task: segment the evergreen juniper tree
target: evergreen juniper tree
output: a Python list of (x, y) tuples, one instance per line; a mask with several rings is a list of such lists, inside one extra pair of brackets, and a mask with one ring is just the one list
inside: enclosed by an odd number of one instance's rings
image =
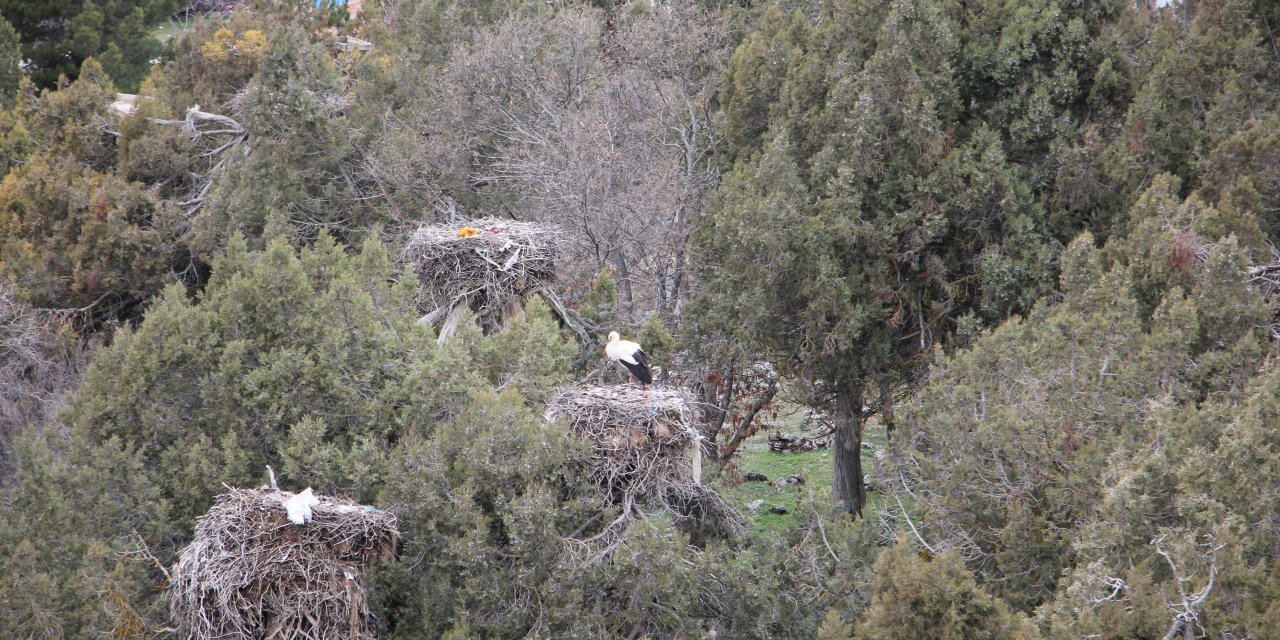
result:
[[(799, 382), (811, 402), (830, 411), (835, 419), (834, 497), (850, 512), (860, 513), (866, 498), (859, 452), (867, 409), (879, 409), (892, 390), (912, 375), (921, 357), (948, 335), (956, 317), (973, 308), (995, 318), (1030, 304), (1051, 283), (1051, 244), (1029, 190), (1008, 163), (998, 138), (982, 128), (959, 140), (956, 126), (961, 110), (955, 68), (958, 46), (954, 25), (940, 4), (931, 0), (907, 0), (890, 3), (835, 2), (822, 5), (821, 20), (808, 25), (806, 55), (793, 56), (759, 151), (739, 155), (693, 235), (704, 286), (694, 321), (702, 330), (728, 335), (763, 354)], [(749, 104), (742, 109), (758, 114), (763, 107)]]
[(59, 0), (2, 0), (0, 4), (0, 14), (17, 30), (23, 44), (23, 56), (31, 61), (30, 74), (41, 87), (53, 87), (61, 76), (76, 77), (84, 60), (92, 56), (100, 59), (113, 79), (126, 89), (135, 89), (148, 72), (151, 60), (163, 51), (161, 45), (150, 31), (151, 27), (178, 10), (177, 0), (117, 0), (70, 2)]

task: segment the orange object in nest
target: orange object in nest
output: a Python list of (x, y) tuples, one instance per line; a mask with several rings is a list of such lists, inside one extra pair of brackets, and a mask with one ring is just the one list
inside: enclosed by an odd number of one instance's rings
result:
[(469, 226), (465, 226), (458, 231), (458, 237), (463, 238), (474, 236), (478, 233), (477, 229)]

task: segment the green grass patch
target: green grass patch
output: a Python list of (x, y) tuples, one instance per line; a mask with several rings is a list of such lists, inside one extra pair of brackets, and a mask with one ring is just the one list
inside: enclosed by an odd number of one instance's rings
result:
[[(831, 500), (833, 454), (831, 450), (780, 453), (768, 450), (768, 434), (776, 430), (786, 433), (812, 435), (805, 432), (801, 406), (785, 405), (767, 428), (743, 443), (736, 457), (737, 469), (734, 480), (743, 478), (749, 472), (763, 473), (769, 478), (768, 482), (738, 482), (729, 486), (728, 478), (721, 477), (712, 486), (749, 519), (758, 538), (785, 530), (795, 524), (799, 509), (807, 509), (809, 504), (829, 505)], [(884, 429), (874, 417), (864, 427), (863, 440), (878, 449), (884, 444)], [(871, 515), (881, 509), (884, 498), (880, 492), (869, 492), (864, 514)], [(806, 484), (777, 487), (773, 484), (782, 477), (793, 474), (803, 476)], [(865, 447), (862, 451), (862, 465), (864, 474), (872, 474), (874, 470), (874, 454)], [(786, 506), (788, 514), (770, 513), (769, 507), (776, 504)], [(746, 506), (757, 500), (765, 501), (754, 512)]]
[[(780, 453), (754, 448), (740, 452), (738, 459), (738, 477), (743, 477), (748, 472), (762, 473), (768, 477), (768, 482), (738, 482), (730, 487), (723, 477), (713, 487), (745, 515), (751, 523), (757, 536), (773, 534), (785, 530), (796, 522), (797, 512), (811, 502), (824, 505), (830, 503), (831, 497), (833, 454), (829, 449), (809, 452)], [(804, 476), (805, 485), (774, 486), (776, 481), (788, 475)], [(869, 492), (866, 513), (874, 513), (883, 498), (878, 492)], [(863, 472), (871, 473), (872, 453), (863, 449)], [(768, 510), (773, 504), (787, 507), (787, 514), (775, 514)], [(757, 500), (764, 501), (754, 512), (747, 506)]]
[[(831, 498), (831, 484), (832, 454), (830, 450), (790, 453), (763, 451), (742, 451), (738, 463), (740, 475), (752, 472), (762, 473), (768, 477), (768, 482), (741, 482), (731, 486), (721, 483), (717, 488), (727, 500), (746, 515), (758, 534), (780, 532), (795, 523), (797, 510), (811, 497), (814, 502), (827, 503)], [(805, 479), (805, 484), (776, 487), (773, 483), (787, 475), (799, 475)], [(772, 513), (768, 510), (774, 505), (783, 505), (789, 513), (781, 515)], [(747, 506), (757, 500), (763, 500), (763, 504), (753, 512)]]

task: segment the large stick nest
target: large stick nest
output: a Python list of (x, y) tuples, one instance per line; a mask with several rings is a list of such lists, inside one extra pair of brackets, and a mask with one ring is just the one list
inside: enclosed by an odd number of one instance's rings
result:
[(320, 503), (312, 508), (312, 520), (299, 526), (288, 521), (284, 502), (294, 495), (288, 492), (233, 489), (219, 496), (208, 513), (198, 520), (194, 540), (181, 552), (170, 583), (171, 611), (182, 632), (200, 640), (223, 639), (262, 639), (281, 640), (325, 638), (375, 639), (361, 578), (365, 566), (393, 555), (399, 534), (395, 515), (345, 500), (319, 496)]
[[(561, 233), (557, 228), (539, 224), (483, 217), (463, 224), (424, 225), (415, 232), (404, 250), (404, 256), (417, 270), (428, 300), (424, 301), (428, 311), (423, 320), (443, 325), (442, 339), (455, 328), (462, 312), (469, 309), (483, 329), (491, 333), (501, 329), (530, 293), (555, 280)], [(465, 226), (474, 229), (476, 233), (465, 238), (458, 234)]]
[(629, 385), (611, 386), (583, 386), (563, 388), (553, 395), (544, 418), (549, 422), (563, 415), (573, 435), (592, 443), (593, 457), (588, 479), (601, 500), (620, 509), (619, 517), (596, 538), (610, 547), (624, 534), (633, 516), (642, 515), (641, 506), (670, 512), (679, 524), (709, 535), (729, 538), (744, 535), (750, 530), (744, 518), (713, 490), (700, 484), (700, 450), (699, 437), (694, 427), (690, 396), (684, 390), (647, 388)]

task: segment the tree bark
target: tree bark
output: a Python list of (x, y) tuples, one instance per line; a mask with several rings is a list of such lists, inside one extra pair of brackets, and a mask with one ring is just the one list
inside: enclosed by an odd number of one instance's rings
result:
[(840, 506), (851, 515), (861, 516), (866, 502), (866, 493), (861, 462), (861, 446), (863, 419), (860, 393), (844, 390), (836, 398), (835, 427), (833, 443), (833, 499), (836, 505)]
[(891, 441), (893, 433), (895, 429), (893, 397), (887, 386), (882, 384), (879, 395), (879, 412), (881, 421), (885, 427), (886, 441)]
[(616, 270), (616, 282), (620, 299), (629, 314), (634, 311), (634, 299), (632, 289), (631, 275), (626, 257), (620, 249), (615, 249), (612, 254), (612, 262)]

